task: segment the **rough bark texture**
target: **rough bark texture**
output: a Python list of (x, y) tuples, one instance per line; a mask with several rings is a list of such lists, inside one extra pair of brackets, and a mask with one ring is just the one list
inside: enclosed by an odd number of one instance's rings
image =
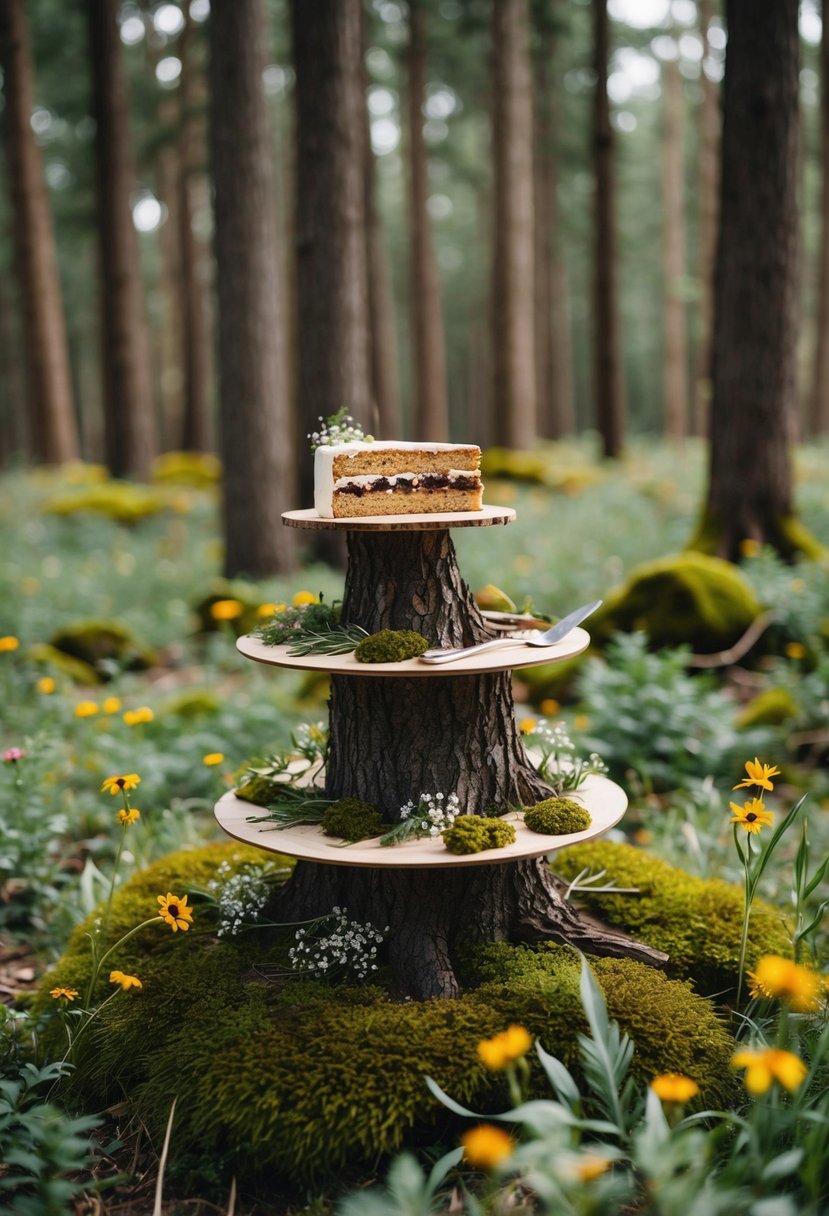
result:
[(17, 312), (10, 292), (11, 282), (4, 268), (0, 268), (0, 464), (4, 467), (11, 461), (23, 462), (29, 450), (26, 386)]
[(716, 276), (709, 484), (704, 526), (718, 555), (735, 560), (746, 537), (784, 549), (785, 524), (792, 511), (790, 448), (794, 433), (798, 231), (796, 189), (798, 177), (798, 0), (728, 0), (727, 9), (728, 43), (725, 68), (720, 231)]
[(719, 86), (709, 75), (706, 67), (709, 51), (708, 31), (711, 23), (712, 9), (711, 0), (699, 0), (698, 8), (700, 32), (704, 47), (703, 66), (700, 77), (702, 98), (698, 108), (697, 139), (698, 242), (697, 273), (699, 288), (694, 382), (691, 403), (690, 431), (696, 435), (706, 434), (711, 393), (711, 365), (714, 271), (718, 214), (719, 153), (720, 133)]
[(13, 214), (17, 277), (24, 315), (24, 335), (32, 453), (40, 461), (57, 464), (78, 458), (78, 441), (71, 382), (67, 339), (50, 206), (43, 176), (40, 151), (30, 121), (34, 106), (33, 75), (24, 0), (2, 0), (0, 7), (0, 64), (2, 68), (4, 105), (3, 126)]
[(606, 0), (592, 0), (594, 23), (594, 60), (596, 79), (594, 101), (595, 248), (594, 253), (594, 368), (597, 428), (600, 435), (604, 457), (616, 458), (621, 454), (623, 439), (623, 401), (617, 291), (617, 247), (615, 227), (615, 186), (614, 141), (607, 87), (609, 51), (609, 26)]
[(809, 404), (808, 424), (809, 434), (816, 436), (829, 433), (829, 23), (829, 0), (823, 0), (822, 9), (823, 26), (820, 53), (820, 84), (821, 94), (820, 107), (822, 170), (820, 216), (820, 250), (817, 265), (818, 282), (817, 287), (818, 312), (811, 400)]
[[(480, 812), (489, 802), (530, 804), (550, 794), (524, 752), (516, 723), (508, 672), (478, 676), (409, 678), (333, 677), (326, 790), (329, 797), (354, 796), (373, 802), (388, 821), (398, 820), (401, 805), (422, 793), (457, 792), (466, 812)], [(280, 898), (279, 915), (285, 919), (306, 919), (344, 905), (352, 918), (389, 928), (390, 961), (399, 992), (421, 999), (460, 993), (454, 962), (460, 946), (491, 940), (550, 938), (569, 941), (597, 953), (627, 954), (660, 964), (665, 957), (579, 916), (563, 898), (545, 863), (533, 860), (437, 871), (354, 867), (300, 862)], [(415, 628), (435, 643), (461, 645), (483, 638), (485, 626), (460, 575), (449, 532), (349, 533), (349, 563), (342, 617), (372, 632), (382, 628)]]
[(294, 445), (289, 407), (277, 245), (271, 136), (261, 73), (266, 65), (263, 0), (213, 0), (210, 22), (210, 133), (215, 199), (215, 251), (217, 260), (220, 448), (224, 467), (223, 517), (226, 548), (225, 572), (259, 577), (288, 569), (294, 556), (290, 530), (281, 527), (280, 513), (294, 505), (293, 466)]
[(102, 345), (105, 431), (107, 463), (113, 475), (147, 479), (157, 450), (155, 409), (151, 390), (150, 351), (137, 234), (132, 220), (131, 197), (135, 189), (126, 77), (117, 20), (118, 0), (90, 0), (89, 9), (93, 81), (93, 112), (96, 124), (95, 138), (101, 283)]
[(507, 447), (531, 449), (537, 436), (534, 335), (534, 262), (532, 73), (529, 46), (529, 20), (527, 0), (502, 0), (493, 6), (493, 62), (494, 246), (492, 310), (493, 314), (494, 406), (496, 440)]
[(665, 435), (669, 440), (678, 441), (684, 439), (688, 431), (688, 352), (687, 313), (683, 290), (686, 266), (684, 223), (683, 146), (683, 104), (682, 81), (678, 62), (669, 60), (663, 63), (664, 120), (662, 189), (663, 201), (663, 273), (665, 297), (663, 382)]
[(412, 437), (419, 440), (446, 441), (449, 437), (449, 412), (446, 373), (444, 332), (440, 286), (427, 203), (429, 192), (427, 152), (423, 135), (426, 57), (426, 13), (422, 0), (409, 0), (409, 43), (407, 51), (409, 154), (410, 275), (413, 340), (413, 368), (415, 384)]

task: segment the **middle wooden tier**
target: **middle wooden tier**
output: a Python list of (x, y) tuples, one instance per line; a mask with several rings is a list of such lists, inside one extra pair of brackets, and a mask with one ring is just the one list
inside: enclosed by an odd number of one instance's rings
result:
[(586, 630), (576, 627), (560, 642), (550, 646), (538, 647), (516, 640), (514, 644), (438, 665), (425, 663), (416, 658), (394, 663), (363, 663), (355, 659), (353, 652), (340, 655), (312, 655), (290, 656), (288, 645), (267, 645), (253, 635), (245, 635), (237, 639), (236, 648), (246, 657), (261, 663), (278, 667), (317, 671), (335, 675), (362, 677), (421, 677), (477, 675), (557, 662), (574, 657), (587, 649), (591, 638)]

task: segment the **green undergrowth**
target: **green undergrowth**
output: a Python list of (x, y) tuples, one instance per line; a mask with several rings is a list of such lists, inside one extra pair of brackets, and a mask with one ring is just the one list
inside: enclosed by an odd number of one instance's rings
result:
[[(456, 1000), (396, 1001), (380, 987), (334, 987), (300, 977), (286, 978), (288, 930), (259, 929), (231, 938), (217, 938), (211, 905), (196, 901), (193, 928), (174, 934), (162, 924), (149, 925), (115, 953), (109, 965), (141, 978), (143, 989), (117, 995), (100, 1013), (80, 1050), (72, 1097), (90, 1110), (126, 1095), (131, 1109), (160, 1140), (173, 1099), (177, 1099), (174, 1141), (176, 1156), (235, 1159), (237, 1175), (252, 1178), (271, 1171), (293, 1183), (318, 1183), (371, 1167), (405, 1143), (436, 1143), (458, 1133), (452, 1117), (430, 1097), (423, 1079), (428, 1074), (457, 1100), (483, 1112), (496, 1113), (509, 1105), (504, 1076), (486, 1071), (477, 1057), (477, 1043), (518, 1021), (569, 1066), (577, 1067), (577, 1034), (585, 1028), (578, 991), (579, 956), (569, 948), (546, 944), (536, 949), (499, 943), (480, 948), (465, 958), (463, 995)], [(635, 1071), (643, 1081), (664, 1070), (685, 1073), (699, 1080), (702, 1104), (718, 1108), (734, 1098), (734, 1078), (727, 1064), (734, 1044), (710, 1002), (693, 993), (689, 985), (631, 960), (595, 960), (593, 966), (612, 1015), (636, 1041)], [(234, 871), (256, 859), (257, 851), (231, 843), (173, 854), (134, 876), (114, 897), (110, 932), (114, 939), (156, 911), (156, 894), (208, 888), (221, 862)], [(41, 1012), (50, 1006), (49, 989), (58, 984), (84, 989), (89, 970), (88, 923), (77, 930), (57, 967), (44, 979), (35, 1002)], [(532, 1093), (545, 1095), (543, 1076), (533, 1073)], [(103, 977), (99, 1000), (109, 986)]]

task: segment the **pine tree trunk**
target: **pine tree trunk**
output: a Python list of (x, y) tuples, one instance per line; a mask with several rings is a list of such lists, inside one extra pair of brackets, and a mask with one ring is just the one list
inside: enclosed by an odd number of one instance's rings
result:
[(101, 284), (102, 346), (105, 428), (107, 463), (113, 475), (147, 479), (157, 450), (156, 421), (151, 387), (149, 338), (144, 308), (144, 292), (137, 236), (132, 217), (131, 198), (135, 188), (126, 76), (117, 21), (118, 0), (89, 0), (93, 88), (92, 105), (96, 126), (95, 139)]
[(223, 465), (223, 516), (226, 574), (260, 577), (288, 570), (294, 561), (290, 535), (281, 525), (281, 513), (295, 504), (294, 476), (295, 442), (289, 404), (275, 215), (273, 153), (262, 75), (265, 65), (265, 15), (262, 0), (213, 0), (210, 21), (210, 140), (214, 188), (214, 236), (217, 267), (220, 449)]
[[(387, 821), (398, 821), (403, 804), (423, 793), (458, 793), (464, 813), (480, 813), (487, 805), (530, 804), (550, 794), (524, 752), (515, 716), (508, 672), (474, 676), (427, 678), (332, 677), (326, 792), (331, 797), (354, 796), (376, 804)], [(346, 908), (350, 917), (389, 929), (390, 959), (397, 991), (417, 999), (459, 995), (457, 968), (458, 955), (466, 945), (493, 940), (561, 939), (597, 953), (629, 954), (660, 965), (665, 957), (581, 917), (565, 901), (544, 860), (528, 860), (496, 865), (470, 866), (439, 871), (357, 867), (300, 862), (279, 898), (278, 917), (296, 921), (328, 913), (334, 905)], [(439, 645), (465, 644), (486, 636), (483, 622), (461, 577), (448, 531), (351, 533), (342, 619), (373, 632), (382, 628), (414, 628)]]
[(20, 339), (18, 319), (10, 290), (11, 285), (8, 275), (0, 270), (0, 407), (0, 462), (4, 468), (12, 461), (22, 462), (30, 449), (29, 444), (25, 373), (21, 352), (23, 348)]
[(785, 526), (793, 510), (790, 454), (796, 411), (795, 355), (796, 332), (798, 231), (796, 188), (798, 179), (798, 75), (799, 53), (797, 0), (730, 0), (727, 6), (728, 42), (725, 71), (720, 234), (716, 278), (709, 486), (702, 528), (717, 553), (735, 561), (745, 538), (792, 552)]
[(711, 22), (711, 0), (698, 0), (700, 33), (703, 43), (703, 66), (700, 78), (702, 97), (698, 107), (697, 154), (698, 236), (697, 274), (699, 285), (699, 297), (697, 309), (697, 339), (690, 425), (691, 434), (707, 435), (711, 393), (711, 365), (714, 275), (718, 214), (718, 189), (719, 175), (718, 156), (720, 137), (719, 87), (707, 74), (705, 67), (709, 52), (708, 32)]
[(533, 119), (532, 76), (529, 43), (529, 16), (527, 0), (502, 0), (493, 6), (493, 63), (494, 245), (492, 305), (493, 309), (494, 409), (497, 442), (516, 449), (532, 448), (538, 432), (535, 382), (534, 311)]
[(614, 141), (607, 87), (609, 52), (609, 27), (606, 0), (592, 0), (594, 23), (594, 57), (596, 78), (594, 104), (595, 241), (594, 262), (594, 326), (596, 424), (601, 438), (603, 456), (616, 459), (621, 453), (623, 442), (623, 399), (617, 292), (618, 259), (615, 226), (615, 186)]
[(683, 151), (683, 107), (682, 82), (678, 61), (668, 60), (663, 65), (664, 112), (663, 159), (663, 273), (665, 297), (664, 314), (664, 356), (663, 379), (665, 437), (674, 442), (684, 440), (688, 431), (688, 351), (686, 306), (683, 297), (683, 287), (686, 268), (684, 222)]
[(811, 435), (818, 436), (829, 433), (829, 24), (829, 0), (824, 0), (822, 7), (823, 24), (820, 53), (821, 186), (820, 223), (820, 250), (817, 266), (818, 279), (817, 288), (818, 307), (812, 390), (808, 419), (808, 428)]
[(444, 330), (440, 286), (427, 203), (429, 192), (427, 154), (423, 135), (426, 56), (426, 12), (422, 0), (409, 0), (409, 41), (407, 56), (410, 179), (409, 184), (409, 206), (411, 241), (410, 266), (413, 366), (415, 385), (412, 437), (419, 440), (446, 441), (449, 437), (449, 412), (446, 374)]
[(0, 5), (0, 65), (2, 69), (4, 106), (3, 124), (11, 196), (19, 291), (24, 313), (24, 336), (32, 454), (42, 462), (59, 464), (79, 457), (67, 339), (50, 206), (43, 175), (40, 151), (30, 121), (34, 106), (34, 84), (24, 0), (1, 0)]

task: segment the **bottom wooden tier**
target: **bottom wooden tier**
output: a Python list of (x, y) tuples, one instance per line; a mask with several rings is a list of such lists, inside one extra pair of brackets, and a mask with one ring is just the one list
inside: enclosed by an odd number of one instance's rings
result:
[(263, 810), (236, 797), (233, 792), (226, 793), (215, 806), (215, 816), (222, 829), (235, 839), (267, 850), (330, 865), (393, 868), (446, 868), (503, 863), (545, 855), (556, 850), (600, 836), (621, 820), (627, 807), (627, 798), (623, 790), (605, 777), (590, 775), (577, 792), (567, 794), (587, 807), (592, 819), (590, 827), (581, 832), (558, 836), (543, 835), (526, 829), (521, 814), (506, 814), (503, 819), (515, 825), (517, 840), (506, 847), (459, 857), (447, 851), (440, 837), (414, 840), (395, 846), (380, 846), (376, 838), (347, 845), (323, 834), (319, 826), (307, 825), (280, 830), (268, 822), (251, 822), (265, 814)]

